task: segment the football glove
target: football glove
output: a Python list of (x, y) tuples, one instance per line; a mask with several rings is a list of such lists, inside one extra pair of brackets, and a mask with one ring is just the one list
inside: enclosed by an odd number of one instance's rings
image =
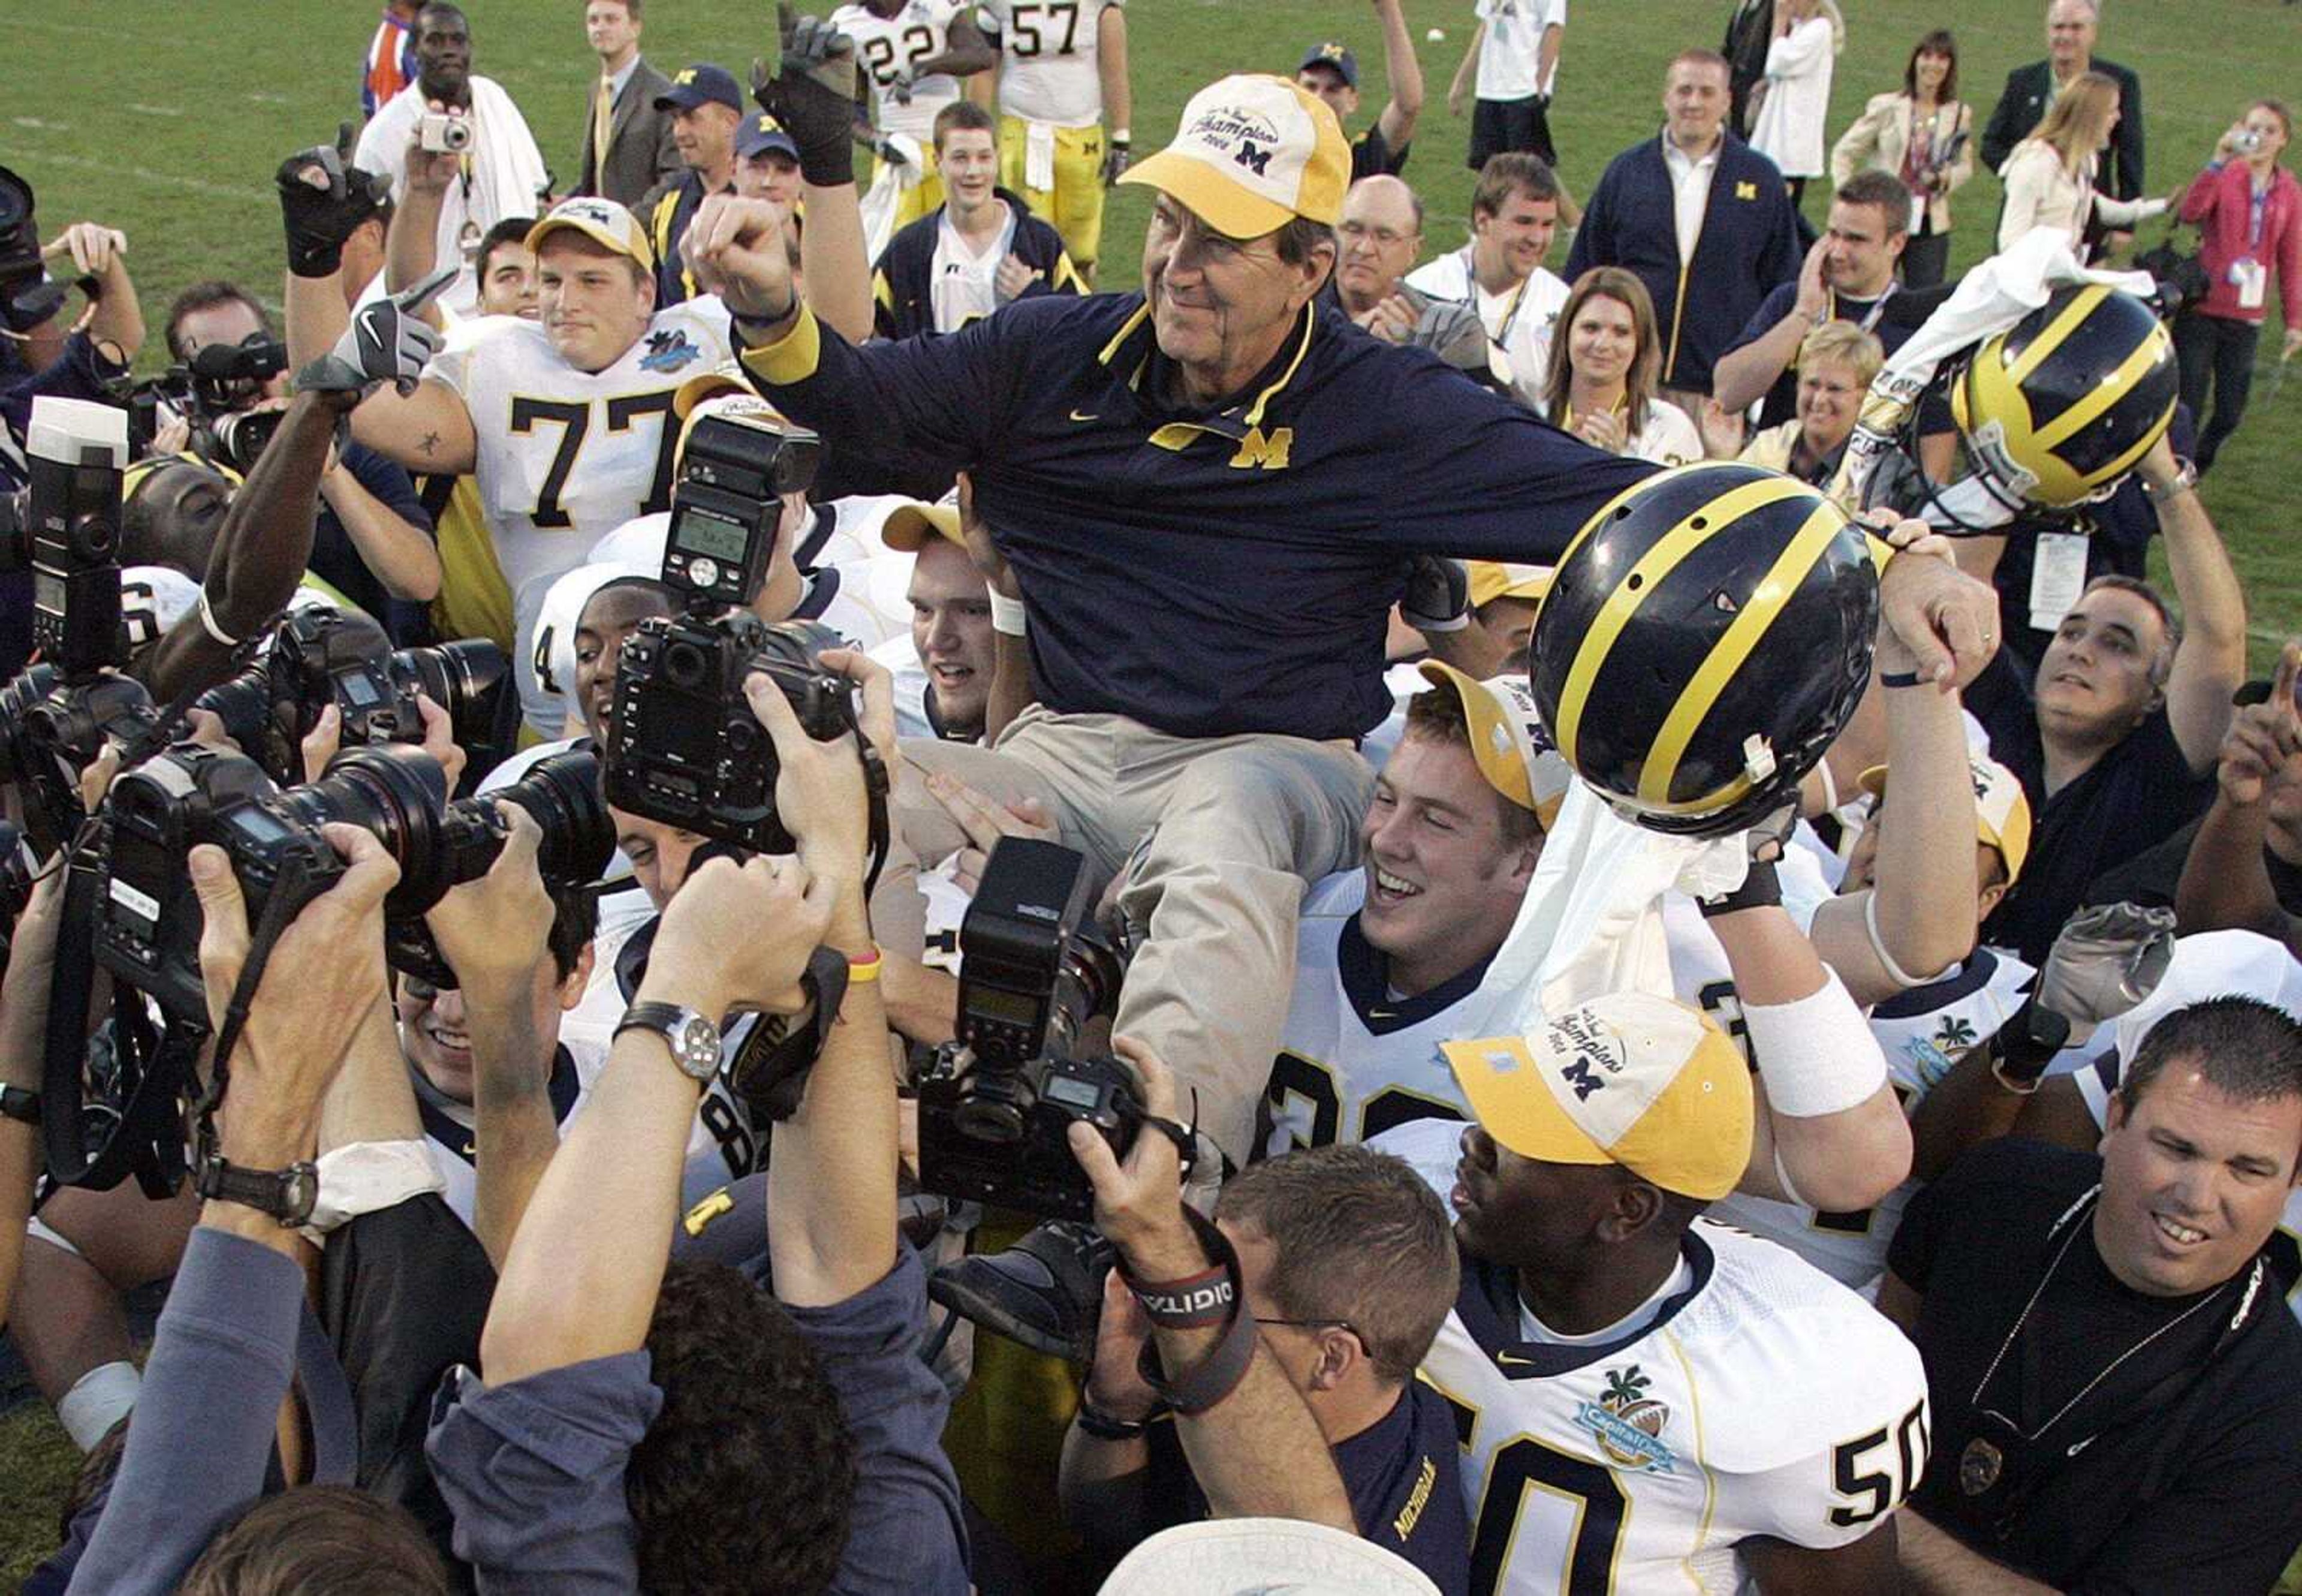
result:
[(801, 16), (786, 0), (778, 0), (779, 65), (771, 72), (764, 62), (754, 61), (752, 79), (754, 101), (781, 122), (796, 144), (804, 182), (815, 187), (836, 187), (854, 181), (853, 128), (857, 116), (855, 50), (853, 38), (817, 15)]
[[(281, 164), (276, 174), (286, 237), (290, 271), (298, 277), (330, 277), (340, 269), (342, 248), (349, 236), (390, 198), (390, 180), (349, 166), (350, 125), (344, 123), (335, 146), (318, 146), (298, 152)], [(314, 186), (307, 174), (315, 172), (325, 177), (324, 185)]]
[(426, 365), (441, 346), (441, 334), (416, 314), (458, 275), (458, 267), (443, 266), (399, 294), (371, 301), (354, 311), (349, 325), (330, 353), (307, 365), (296, 376), (298, 391), (356, 392), (364, 397), (382, 382), (391, 382), (402, 396), (412, 392)]

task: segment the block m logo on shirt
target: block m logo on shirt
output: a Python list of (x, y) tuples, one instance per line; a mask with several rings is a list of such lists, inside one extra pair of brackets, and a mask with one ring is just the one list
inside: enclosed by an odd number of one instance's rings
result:
[(1288, 467), (1293, 432), (1290, 427), (1276, 427), (1267, 435), (1259, 426), (1249, 428), (1230, 464), (1232, 468), (1283, 469)]

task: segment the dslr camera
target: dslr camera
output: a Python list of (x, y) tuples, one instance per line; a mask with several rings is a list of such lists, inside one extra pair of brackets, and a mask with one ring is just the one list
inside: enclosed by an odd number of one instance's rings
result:
[(147, 449), (159, 423), (158, 405), (163, 401), (181, 411), (190, 430), (187, 448), (206, 460), (230, 468), (243, 477), (251, 470), (285, 417), (281, 410), (251, 410), (273, 379), (287, 367), (285, 344), (258, 331), (238, 344), (212, 344), (202, 347), (188, 360), (131, 392), (130, 406), (141, 448)]
[(819, 654), (843, 642), (828, 629), (810, 622), (764, 623), (742, 608), (756, 599), (771, 559), (785, 494), (803, 490), (812, 476), (820, 445), (815, 434), (746, 417), (708, 416), (687, 435), (660, 577), (682, 601), (680, 617), (650, 619), (622, 646), (607, 745), (606, 794), (617, 807), (754, 852), (789, 852), (794, 844), (773, 807), (778, 765), (771, 740), (744, 696), (744, 680), (757, 669), (782, 689), (809, 735), (825, 740), (855, 726), (853, 684), (820, 668)]
[(46, 272), (35, 215), (35, 196), (30, 185), (8, 168), (0, 165), (0, 326), (17, 334), (29, 333), (56, 315), (68, 294), (67, 285), (49, 280)]
[(434, 113), (427, 112), (418, 119), (419, 148), (427, 153), (464, 153), (473, 147), (475, 130), (468, 116), (459, 112)]
[(387, 959), (395, 968), (449, 987), (458, 984), (421, 918), (452, 887), (487, 873), (509, 834), (493, 800), (501, 797), (528, 811), (542, 830), (538, 869), (548, 884), (575, 886), (598, 879), (613, 853), (613, 827), (601, 801), (594, 756), (576, 750), (545, 758), (519, 781), (489, 797), (449, 801), (442, 768), (421, 750), (392, 743), (346, 750), (310, 785), (282, 790), (251, 758), (196, 743), (179, 743), (121, 776), (107, 796), (89, 852), (97, 885), (96, 962), (176, 1019), (197, 1021), (207, 1012), (197, 953), (203, 918), (187, 867), (189, 848), (203, 842), (221, 845), (232, 859), (253, 927), (274, 893), (294, 879), (297, 911), (339, 879), (343, 868), (320, 829), (330, 821), (355, 824), (376, 837), (400, 865), (401, 878), (385, 902)]
[(1092, 1125), (1123, 1160), (1143, 1122), (1144, 1110), (1130, 1069), (1111, 1056), (1075, 1057), (1077, 1038), (1088, 1019), (1114, 1009), (1122, 971), (1116, 955), (1085, 928), (1089, 883), (1082, 854), (1052, 842), (1009, 836), (995, 846), (962, 925), (958, 1040), (941, 1048), (918, 1088), (920, 1185), (939, 1195), (1083, 1222), (1093, 1218), (1093, 1191), (1067, 1144), (1067, 1128), (1076, 1121)]
[(420, 743), (425, 735), (417, 695), (424, 693), (447, 710), (456, 727), (456, 740), (471, 756), (466, 780), (475, 782), (509, 752), (516, 732), (514, 695), (506, 690), (507, 663), (500, 648), (490, 640), (464, 640), (441, 646), (394, 651), (382, 629), (366, 616), (317, 604), (291, 612), (278, 624), (260, 659), (204, 693), (197, 706), (214, 711), (241, 747), (253, 752), (274, 780), (291, 783), (301, 776), (300, 743), (330, 704), (340, 710), (341, 747), (391, 743)]

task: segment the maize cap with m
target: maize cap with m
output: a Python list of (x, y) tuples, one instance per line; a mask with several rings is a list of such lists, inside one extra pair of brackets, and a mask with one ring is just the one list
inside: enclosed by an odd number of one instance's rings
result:
[(1350, 150), (1333, 113), (1323, 102), (1289, 80), (1264, 73), (1226, 76), (1194, 95), (1184, 109), (1177, 134), (1165, 148), (1129, 168), (1119, 181), (1148, 185), (1165, 192), (1215, 231), (1233, 239), (1252, 239), (1273, 232), (1298, 216), (1332, 227), (1338, 223), (1350, 172)]

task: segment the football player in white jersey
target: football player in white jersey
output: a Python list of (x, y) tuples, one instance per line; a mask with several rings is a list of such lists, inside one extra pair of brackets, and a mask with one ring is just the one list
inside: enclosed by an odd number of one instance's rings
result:
[(977, 25), (970, 0), (854, 0), (832, 12), (830, 25), (854, 41), (857, 65), (871, 89), (874, 123), (883, 145), (889, 135), (901, 134), (918, 143), (924, 169), (898, 201), (892, 223), (897, 230), (934, 210), (945, 199), (933, 151), (933, 124), (939, 110), (961, 97), (964, 80), (997, 64), (998, 55)]
[(982, 0), (977, 14), (981, 31), (1001, 51), (996, 86), (1000, 121), (1000, 186), (1023, 197), (1033, 211), (1054, 223), (1075, 267), (1092, 286), (1101, 236), (1105, 188), (1124, 172), (1130, 159), (1131, 93), (1127, 65), (1127, 29), (1121, 0)]
[[(363, 441), (418, 471), (475, 474), (498, 560), (514, 596), (516, 659), (531, 645), (535, 615), (552, 578), (583, 561), (592, 542), (627, 520), (668, 505), (677, 433), (671, 407), (681, 382), (730, 358), (727, 312), (710, 297), (654, 311), (653, 256), (638, 221), (614, 202), (591, 197), (564, 200), (528, 234), (537, 258), (542, 323), (491, 317), (459, 325), (411, 393), (382, 389), (354, 413), (354, 432)], [(523, 694), (530, 723), (540, 735), (558, 735), (557, 705)], [(290, 344), (300, 345), (307, 298), (290, 289)]]
[(1469, 1130), (1416, 1122), (1377, 1138), (1449, 1197), (1464, 1265), (1458, 1300), (1422, 1371), (1456, 1407), (1473, 1537), (1471, 1591), (1517, 1596), (1668, 1589), (1869, 1592), (1895, 1587), (1894, 1510), (1917, 1483), (1928, 1451), (1927, 1384), (1918, 1351), (1868, 1303), (1782, 1248), (1700, 1217), (1705, 1206), (1735, 1188), (1754, 1156), (1754, 1079), (1726, 1036), (1692, 1006), (1650, 994), (1625, 992), (1568, 1010), (1534, 1032), (1449, 1043), (1446, 1059), (1478, 1122)]
[[(1406, 1119), (1460, 1117), (1465, 1106), (1436, 1049), (1442, 1041), (1483, 1031), (1512, 994), (1483, 990), (1484, 965), (1508, 937), (1540, 856), (1542, 816), (1554, 812), (1569, 777), (1542, 730), (1523, 678), (1503, 677), (1482, 685), (1436, 663), (1425, 668), (1442, 686), (1410, 714), (1407, 735), (1380, 774), (1361, 834), (1366, 865), (1312, 887), (1298, 930), (1297, 981), (1266, 1097), (1272, 1121), (1263, 1149), (1364, 1139)], [(1769, 1041), (1758, 1154), (1746, 1173), (1746, 1189), (1765, 1197), (1825, 1191), (1824, 1203), (1861, 1209), (1890, 1191), (1908, 1168), (1910, 1137), (1880, 1056), (1846, 992), (1778, 904), (1728, 902), (1706, 923), (1748, 993), (1763, 995), (1746, 1018)]]

